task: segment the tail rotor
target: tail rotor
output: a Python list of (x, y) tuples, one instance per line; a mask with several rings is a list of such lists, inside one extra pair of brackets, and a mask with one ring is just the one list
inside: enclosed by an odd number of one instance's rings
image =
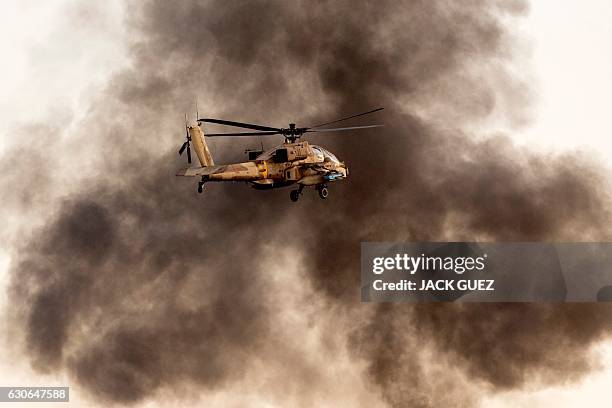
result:
[(185, 114), (185, 124), (186, 136), (186, 140), (183, 144), (179, 150), (179, 155), (183, 155), (182, 154), (186, 149), (187, 153), (187, 158), (188, 164), (192, 164), (191, 153), (190, 143), (191, 141), (191, 135), (190, 137), (187, 121), (187, 117)]

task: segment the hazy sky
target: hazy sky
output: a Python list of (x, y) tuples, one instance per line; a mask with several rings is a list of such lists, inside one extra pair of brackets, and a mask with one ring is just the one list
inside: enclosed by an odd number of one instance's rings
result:
[[(90, 4), (81, 10), (68, 0), (48, 0), (44, 2), (24, 1), (4, 2), (0, 20), (0, 47), (5, 58), (0, 67), (0, 88), (4, 92), (0, 104), (0, 152), (12, 143), (12, 130), (33, 118), (40, 120), (51, 117), (63, 119), (68, 127), (87, 109), (88, 103), (109, 76), (127, 64), (127, 51), (123, 45), (122, 6), (118, 0)], [(517, 62), (516, 68), (528, 81), (534, 95), (534, 110), (531, 124), (509, 134), (520, 143), (547, 150), (584, 149), (594, 153), (611, 168), (612, 144), (611, 99), (612, 47), (612, 3), (603, 0), (571, 1), (567, 0), (545, 1), (532, 2), (530, 15), (515, 31), (524, 50), (524, 60)], [(483, 406), (492, 407), (530, 406), (539, 407), (554, 405), (559, 407), (608, 406), (609, 385), (612, 381), (612, 344), (601, 347), (604, 370), (591, 376), (570, 390), (553, 388), (532, 392), (514, 392), (484, 401)], [(24, 384), (50, 383), (49, 379), (33, 378), (29, 369), (11, 366), (11, 379), (20, 378)], [(66, 13), (84, 13), (83, 25), (67, 26)], [(5, 287), (7, 258), (0, 247), (0, 287)], [(8, 364), (0, 351), (0, 379), (7, 378)]]
[(609, 76), (612, 71), (612, 56), (609, 51), (612, 40), (611, 30), (612, 6), (608, 1), (598, 0), (578, 1), (563, 0), (554, 2), (540, 1), (533, 2), (530, 16), (524, 29), (533, 43), (533, 66), (536, 82), (533, 86), (537, 96), (537, 109), (534, 116), (534, 124), (521, 138), (550, 146), (570, 148), (587, 146), (601, 152), (606, 161), (612, 154), (610, 111), (610, 100), (612, 93), (612, 81)]

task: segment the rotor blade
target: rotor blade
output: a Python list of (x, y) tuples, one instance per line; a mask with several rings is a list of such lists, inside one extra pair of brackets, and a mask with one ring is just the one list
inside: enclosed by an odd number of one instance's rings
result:
[(213, 123), (237, 127), (257, 130), (264, 131), (280, 131), (280, 129), (266, 126), (237, 122), (218, 119), (198, 119), (199, 122)]
[(266, 132), (250, 132), (228, 133), (221, 133), (205, 134), (206, 137), (229, 136), (252, 136), (271, 135), (280, 134), (280, 132), (276, 131), (270, 131)]
[(188, 142), (184, 142), (179, 151), (179, 155), (182, 155), (183, 151), (184, 151), (188, 144)]
[(190, 164), (192, 163), (191, 156), (191, 150), (189, 146), (187, 146), (187, 153), (188, 163)]
[(354, 115), (339, 119), (333, 121), (320, 124), (310, 127), (310, 129), (315, 128), (322, 126), (331, 124), (350, 119), (355, 118), (361, 116), (379, 111), (385, 109), (382, 107), (370, 111)]
[(335, 128), (330, 128), (311, 130), (306, 130), (306, 132), (325, 132), (342, 131), (351, 130), (362, 129), (371, 128), (382, 127), (385, 125), (381, 125), (377, 124), (375, 125), (357, 126), (353, 127)]

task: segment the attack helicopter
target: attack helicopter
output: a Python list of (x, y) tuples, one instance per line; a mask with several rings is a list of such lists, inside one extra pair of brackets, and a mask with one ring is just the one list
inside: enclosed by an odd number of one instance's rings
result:
[[(309, 127), (297, 127), (295, 123), (290, 123), (286, 129), (212, 118), (197, 119), (196, 125), (185, 124), (186, 140), (179, 149), (179, 156), (186, 151), (188, 164), (192, 164), (191, 146), (193, 146), (201, 167), (185, 167), (178, 171), (177, 176), (200, 177), (198, 184), (198, 192), (202, 193), (206, 182), (239, 181), (247, 182), (256, 189), (265, 190), (290, 186), (297, 186), (290, 193), (290, 200), (296, 203), (306, 186), (315, 186), (321, 199), (326, 199), (329, 195), (327, 183), (343, 180), (348, 176), (348, 169), (345, 163), (340, 161), (334, 154), (322, 147), (301, 139), (306, 133), (347, 131), (380, 127), (384, 125), (378, 124), (335, 128), (323, 127), (369, 114), (385, 109), (379, 108)], [(284, 136), (284, 143), (267, 150), (248, 150), (248, 161), (239, 163), (216, 165), (204, 137), (236, 137), (263, 136), (280, 135)], [(257, 132), (217, 133), (204, 133), (202, 123), (209, 123), (253, 130)]]

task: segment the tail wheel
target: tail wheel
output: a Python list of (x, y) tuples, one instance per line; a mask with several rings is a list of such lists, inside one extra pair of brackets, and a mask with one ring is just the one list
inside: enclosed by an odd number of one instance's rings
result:
[(200, 193), (200, 195), (203, 191), (203, 187), (204, 185), (208, 180), (209, 179), (208, 176), (202, 176), (201, 181), (198, 182), (198, 193)]
[(329, 193), (327, 187), (324, 186), (318, 189), (318, 191), (319, 195), (321, 199), (325, 199), (328, 197)]
[(300, 193), (298, 190), (292, 190), (290, 193), (290, 197), (291, 201), (296, 202), (298, 201)]

